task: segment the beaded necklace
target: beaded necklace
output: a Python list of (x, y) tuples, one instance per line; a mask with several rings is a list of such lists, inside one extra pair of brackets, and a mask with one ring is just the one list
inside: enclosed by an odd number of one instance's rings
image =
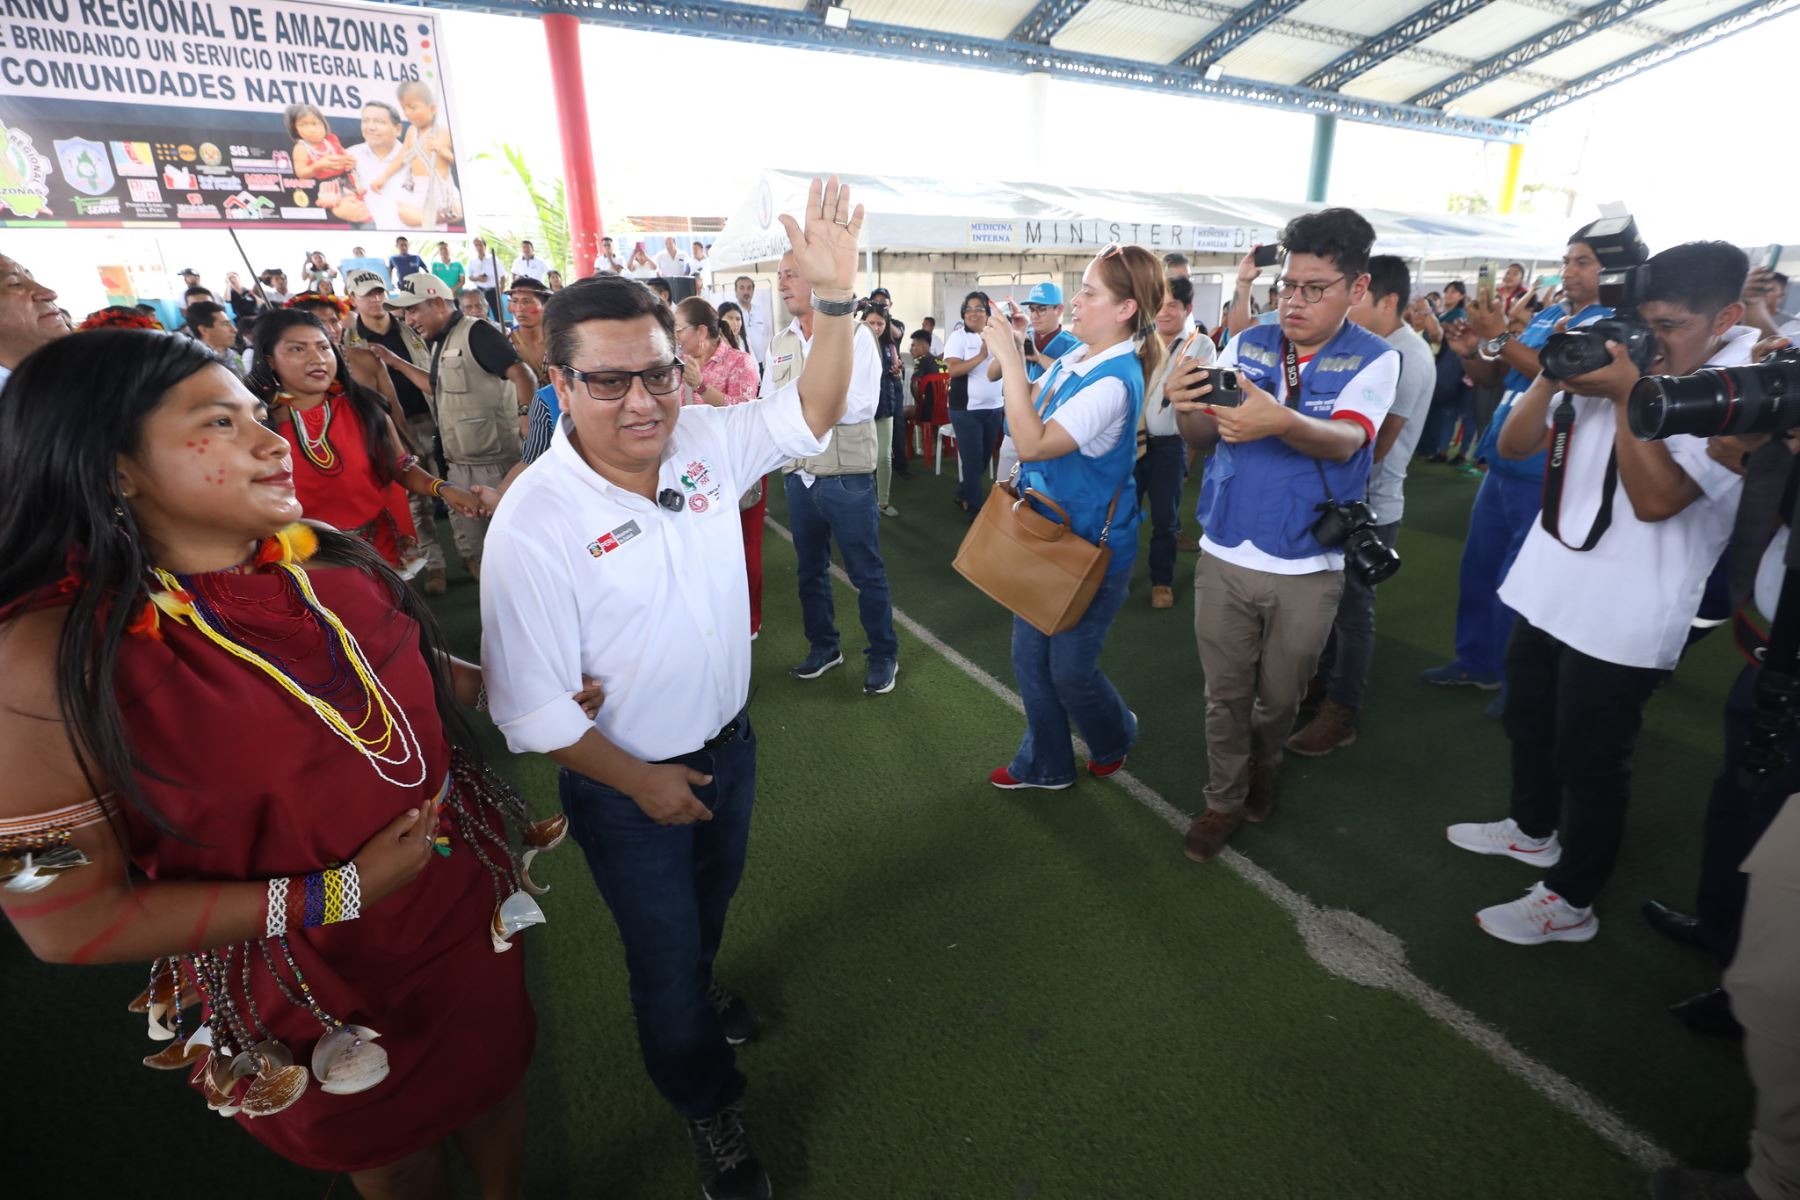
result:
[[(164, 590), (151, 595), (153, 604), (173, 619), (187, 622), (220, 649), (259, 670), (316, 715), (338, 737), (364, 757), (382, 780), (402, 789), (416, 788), (424, 782), (429, 765), (404, 709), (393, 699), (355, 638), (336, 615), (320, 602), (297, 558), (305, 559), (317, 541), (304, 526), (292, 526), (261, 546), (253, 560), (282, 572), (297, 592), (301, 604), (323, 632), (335, 662), (347, 663), (361, 692), (359, 702), (341, 708), (302, 683), (284, 663), (267, 656), (240, 641), (216, 619), (215, 611), (174, 575), (157, 567), (151, 571)], [(347, 713), (362, 712), (362, 718), (353, 725)]]
[[(290, 421), (294, 430), (296, 443), (303, 457), (324, 475), (335, 475), (341, 472), (344, 465), (329, 440), (334, 408), (333, 401), (343, 397), (344, 389), (341, 382), (334, 379), (323, 401), (313, 408), (302, 411), (291, 405), (292, 396), (284, 391), (278, 394), (277, 401), (286, 405)], [(320, 426), (316, 434), (311, 429), (313, 413), (321, 413)]]

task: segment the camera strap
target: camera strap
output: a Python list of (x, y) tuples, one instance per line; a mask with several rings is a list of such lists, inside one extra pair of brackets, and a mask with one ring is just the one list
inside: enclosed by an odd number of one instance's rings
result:
[(1578, 552), (1591, 551), (1611, 524), (1614, 500), (1618, 481), (1617, 449), (1609, 454), (1599, 509), (1588, 535), (1580, 546), (1574, 546), (1562, 538), (1560, 531), (1560, 505), (1566, 480), (1568, 456), (1576, 420), (1573, 397), (1565, 391), (1552, 416), (1551, 440), (1545, 468), (1540, 520), (1545, 531), (1568, 549)]
[[(1283, 335), (1282, 344), (1285, 390), (1284, 403), (1300, 411), (1301, 391), (1300, 364), (1297, 348)], [(1326, 497), (1327, 505), (1334, 507), (1338, 504), (1331, 490), (1321, 462), (1316, 457), (1313, 461)], [(1319, 506), (1321, 512), (1327, 506)]]

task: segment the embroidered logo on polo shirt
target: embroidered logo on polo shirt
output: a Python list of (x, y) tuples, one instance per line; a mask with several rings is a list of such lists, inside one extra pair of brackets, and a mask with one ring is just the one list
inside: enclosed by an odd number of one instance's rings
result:
[(625, 543), (640, 535), (642, 529), (634, 519), (607, 533), (602, 534), (587, 546), (588, 551), (594, 558), (599, 558), (618, 549)]
[(705, 487), (710, 483), (709, 464), (703, 459), (697, 459), (687, 464), (685, 471), (680, 477), (680, 482), (690, 492), (697, 491)]

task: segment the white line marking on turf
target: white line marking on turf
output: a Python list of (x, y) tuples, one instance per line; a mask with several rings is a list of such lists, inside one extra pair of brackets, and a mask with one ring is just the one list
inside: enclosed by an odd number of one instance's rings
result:
[[(1415, 1002), (1428, 1016), (1442, 1023), (1559, 1108), (1572, 1115), (1638, 1166), (1650, 1171), (1676, 1162), (1673, 1156), (1575, 1082), (1512, 1045), (1501, 1032), (1410, 971), (1406, 964), (1403, 941), (1370, 920), (1347, 910), (1320, 907), (1229, 846), (1219, 857), (1222, 863), (1292, 916), (1310, 956), (1325, 970), (1360, 985), (1387, 988)], [(895, 606), (894, 621), (1021, 715), (1025, 710), (1017, 693)], [(1126, 769), (1111, 776), (1131, 797), (1179, 833), (1186, 831), (1190, 818)], [(792, 544), (792, 532), (769, 516), (766, 524)], [(847, 574), (835, 564), (830, 568), (833, 577), (855, 590)], [(1087, 753), (1077, 736), (1076, 746)]]

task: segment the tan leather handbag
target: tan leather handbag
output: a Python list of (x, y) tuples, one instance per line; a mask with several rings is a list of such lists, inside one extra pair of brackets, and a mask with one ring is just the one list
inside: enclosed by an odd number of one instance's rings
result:
[[(1097, 545), (1074, 534), (1068, 514), (1055, 500), (1031, 488), (1021, 495), (1016, 486), (1017, 468), (1007, 481), (995, 485), (953, 559), (953, 568), (984, 593), (1048, 637), (1074, 627), (1081, 619), (1104, 578), (1113, 552), (1106, 544), (1119, 493), (1115, 493)], [(1051, 510), (1061, 520), (1052, 520), (1033, 509), (1028, 498)]]

